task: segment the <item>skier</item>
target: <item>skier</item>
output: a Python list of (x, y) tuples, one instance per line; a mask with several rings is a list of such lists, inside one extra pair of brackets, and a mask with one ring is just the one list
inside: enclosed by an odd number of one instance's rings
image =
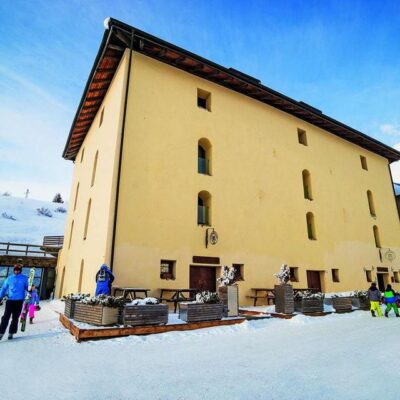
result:
[(113, 274), (106, 264), (103, 264), (100, 269), (96, 274), (96, 290), (95, 294), (96, 296), (100, 294), (110, 295), (112, 282), (114, 281), (114, 276)]
[[(31, 296), (29, 302), (29, 310), (28, 308), (29, 314), (29, 323), (33, 325), (33, 320), (35, 316), (35, 310), (40, 310), (39, 301), (39, 297), (35, 285), (32, 285)], [(23, 317), (22, 312), (20, 317)]]
[(385, 291), (384, 295), (384, 299), (386, 304), (385, 317), (387, 317), (392, 307), (396, 315), (396, 317), (400, 317), (398, 308), (396, 303), (397, 297), (395, 292), (392, 288), (390, 284), (388, 284)]
[(372, 317), (376, 317), (375, 312), (376, 311), (379, 317), (382, 317), (382, 312), (380, 306), (381, 298), (381, 294), (377, 287), (375, 282), (372, 282), (370, 287), (368, 291), (368, 295), (370, 302), (370, 309)]
[(18, 331), (18, 318), (21, 312), (26, 292), (28, 291), (28, 278), (24, 275), (22, 275), (22, 264), (16, 264), (13, 270), (14, 274), (8, 277), (4, 282), (0, 291), (0, 303), (1, 305), (5, 294), (8, 297), (0, 326), (0, 340), (1, 340), (7, 328), (11, 315), (12, 319), (9, 329), (8, 339), (13, 339), (13, 335)]

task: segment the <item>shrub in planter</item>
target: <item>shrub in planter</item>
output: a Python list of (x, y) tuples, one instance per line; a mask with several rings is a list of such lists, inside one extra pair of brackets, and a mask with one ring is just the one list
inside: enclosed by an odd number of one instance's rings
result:
[(122, 317), (122, 323), (126, 326), (154, 325), (158, 325), (167, 324), (168, 320), (168, 306), (165, 304), (159, 304), (158, 299), (154, 298), (146, 298), (144, 299), (136, 299), (129, 303), (125, 305), (123, 310)]
[(332, 297), (332, 305), (336, 312), (344, 312), (351, 311), (352, 309), (352, 297), (348, 296), (334, 295)]
[(285, 264), (281, 266), (281, 267), (279, 272), (273, 275), (279, 279), (279, 285), (275, 285), (274, 289), (275, 299), (275, 310), (277, 313), (292, 314), (294, 311), (294, 298), (293, 289), (292, 285), (288, 284), (290, 277), (290, 268)]
[(100, 326), (111, 325), (118, 323), (119, 310), (124, 306), (124, 299), (122, 296), (116, 297), (104, 295), (100, 295), (95, 297), (87, 297), (76, 303), (75, 305), (74, 320)]
[(354, 291), (353, 294), (352, 301), (352, 305), (362, 310), (369, 310), (370, 308), (370, 301), (368, 295), (368, 291)]
[(226, 317), (231, 317), (238, 316), (239, 312), (238, 290), (238, 286), (239, 285), (235, 284), (238, 278), (235, 269), (227, 266), (223, 266), (221, 276), (217, 281), (218, 281), (220, 285), (218, 289), (218, 293), (221, 300), (224, 305), (224, 310), (223, 315)]
[(64, 296), (61, 300), (65, 302), (64, 315), (68, 318), (74, 319), (74, 314), (75, 306), (76, 302), (80, 301), (85, 298), (91, 296), (88, 294), (83, 294), (79, 293), (75, 294), (71, 293)]
[(203, 321), (218, 320), (222, 319), (224, 305), (220, 301), (218, 294), (211, 292), (205, 291), (197, 294), (196, 297), (196, 301), (192, 302), (184, 302), (180, 303), (179, 310), (179, 318), (187, 322), (194, 322)]
[(299, 312), (308, 313), (319, 312), (323, 312), (324, 308), (324, 294), (319, 292), (318, 293), (314, 293), (310, 291), (306, 291), (304, 292), (297, 292), (294, 298), (294, 307), (295, 311)]

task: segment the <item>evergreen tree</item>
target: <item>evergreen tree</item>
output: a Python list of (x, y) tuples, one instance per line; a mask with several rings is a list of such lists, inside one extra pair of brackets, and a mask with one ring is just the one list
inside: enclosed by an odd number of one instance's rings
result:
[(60, 193), (56, 193), (56, 194), (53, 199), (52, 201), (55, 203), (64, 203), (64, 202), (62, 198)]

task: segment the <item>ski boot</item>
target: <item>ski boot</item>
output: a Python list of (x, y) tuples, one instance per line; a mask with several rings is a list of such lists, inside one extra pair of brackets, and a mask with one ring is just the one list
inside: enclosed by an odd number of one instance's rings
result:
[(5, 334), (0, 334), (0, 340), (2, 340), (2, 339), (4, 335)]
[(385, 311), (385, 317), (388, 318), (388, 313), (389, 312)]
[(12, 340), (13, 338), (13, 334), (9, 334), (8, 336), (8, 340)]
[(396, 314), (396, 317), (400, 317), (400, 314)]
[(29, 323), (32, 324), (33, 324), (33, 318), (29, 318)]
[(371, 310), (372, 317), (376, 317), (374, 310)]

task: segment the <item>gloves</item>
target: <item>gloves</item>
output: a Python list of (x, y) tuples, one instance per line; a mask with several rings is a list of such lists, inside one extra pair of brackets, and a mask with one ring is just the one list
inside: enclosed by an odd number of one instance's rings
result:
[(35, 308), (36, 311), (40, 311), (41, 309), (42, 308), (38, 305), (36, 305)]

